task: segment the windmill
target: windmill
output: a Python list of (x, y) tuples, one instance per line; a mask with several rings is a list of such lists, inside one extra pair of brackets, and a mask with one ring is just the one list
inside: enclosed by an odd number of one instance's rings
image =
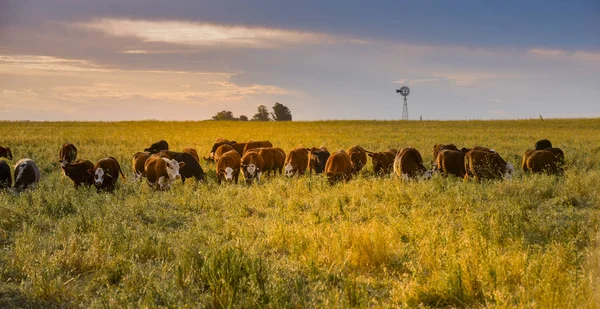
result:
[(408, 114), (407, 99), (406, 97), (410, 94), (410, 90), (409, 87), (405, 86), (404, 86), (399, 89), (396, 90), (396, 92), (401, 94), (404, 98), (403, 99), (404, 101), (402, 113), (402, 120), (408, 120)]

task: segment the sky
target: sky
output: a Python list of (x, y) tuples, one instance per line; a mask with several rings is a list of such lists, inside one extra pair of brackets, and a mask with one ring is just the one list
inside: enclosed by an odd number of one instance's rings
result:
[(371, 119), (390, 120), (402, 118), (402, 98), (395, 90), (405, 85), (412, 89), (408, 99), (409, 118), (426, 120), (505, 119), (600, 117), (600, 0), (460, 1), (423, 0), (407, 1), (226, 0), (214, 1), (190, 0), (0, 0), (0, 120), (80, 120), (103, 121), (136, 120), (205, 120), (222, 110), (230, 110), (236, 115), (252, 116), (262, 103), (270, 108), (277, 101), (289, 107), (295, 120)]

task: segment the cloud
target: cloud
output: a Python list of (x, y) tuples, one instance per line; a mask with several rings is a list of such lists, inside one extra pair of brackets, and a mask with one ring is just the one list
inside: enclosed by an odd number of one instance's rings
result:
[(392, 82), (396, 84), (409, 85), (414, 85), (430, 83), (436, 83), (444, 81), (442, 78), (435, 77), (437, 78), (430, 78), (410, 79), (402, 79), (400, 80)]
[(536, 57), (545, 58), (556, 58), (566, 60), (572, 60), (579, 61), (600, 63), (600, 52), (584, 51), (578, 50), (573, 52), (565, 50), (559, 49), (550, 49), (536, 48), (532, 48), (528, 50), (528, 54)]
[(100, 31), (111, 36), (124, 37), (134, 37), (146, 42), (158, 42), (181, 45), (194, 46), (234, 46), (254, 48), (272, 48), (288, 44), (329, 44), (343, 42), (355, 44), (364, 44), (369, 43), (364, 40), (336, 37), (330, 34), (262, 27), (254, 27), (239, 25), (228, 25), (199, 22), (177, 21), (156, 21), (121, 19), (104, 18), (76, 24), (77, 27)]

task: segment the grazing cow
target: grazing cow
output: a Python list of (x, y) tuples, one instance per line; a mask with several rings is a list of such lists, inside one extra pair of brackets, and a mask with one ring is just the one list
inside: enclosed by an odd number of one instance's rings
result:
[(223, 154), (232, 150), (234, 150), (232, 146), (228, 144), (224, 144), (220, 146), (219, 146), (214, 153), (214, 155), (213, 157), (216, 162), (218, 162), (220, 158)]
[(244, 148), (243, 153), (244, 155), (248, 150), (256, 148), (262, 148), (273, 147), (272, 143), (269, 141), (251, 141), (247, 143), (246, 144)]
[(347, 153), (350, 157), (350, 158), (352, 165), (352, 173), (354, 174), (358, 174), (366, 164), (367, 162), (367, 153), (371, 153), (372, 152), (366, 150), (362, 147), (357, 145), (352, 147), (348, 149)]
[(388, 174), (392, 172), (395, 158), (397, 151), (395, 153), (393, 149), (388, 151), (382, 152), (373, 153), (369, 153), (368, 156), (372, 158), (373, 168), (375, 173)]
[(89, 174), (93, 175), (94, 179), (94, 184), (96, 187), (98, 192), (102, 191), (113, 192), (115, 187), (115, 185), (118, 181), (119, 173), (123, 180), (125, 180), (125, 178), (118, 162), (114, 157), (108, 157), (99, 160), (95, 165), (94, 168), (88, 170)]
[(69, 143), (64, 143), (66, 144), (63, 144), (59, 152), (59, 161), (61, 164), (63, 166), (70, 163), (74, 163), (76, 161), (77, 155), (77, 149), (73, 144)]
[(40, 172), (38, 167), (33, 160), (25, 158), (18, 161), (15, 166), (14, 173), (14, 187), (13, 189), (15, 193), (19, 193), (27, 189), (32, 189), (36, 186), (40, 179)]
[(228, 139), (224, 138), (217, 138), (216, 143), (229, 143), (230, 141)]
[(146, 176), (145, 171), (145, 163), (151, 155), (150, 152), (138, 152), (133, 156), (132, 161), (132, 165), (134, 174), (134, 178), (137, 180), (138, 178), (141, 182), (142, 178)]
[(559, 158), (555, 154), (555, 153), (549, 150), (529, 150), (523, 155), (522, 169), (526, 172), (538, 173), (557, 174), (562, 174), (563, 172), (562, 165)]
[(304, 175), (306, 170), (308, 166), (309, 156), (309, 151), (305, 148), (297, 148), (290, 151), (287, 155), (284, 166), (286, 176), (291, 177), (297, 174)]
[(552, 148), (552, 142), (547, 139), (543, 139), (538, 141), (535, 143), (535, 150), (542, 150), (550, 148)]
[(219, 185), (223, 181), (229, 182), (233, 180), (237, 185), (240, 170), (241, 162), (241, 158), (235, 150), (231, 150), (223, 154), (217, 162), (216, 172)]
[(470, 150), (466, 148), (462, 148), (460, 151), (458, 150), (445, 149), (439, 152), (434, 165), (437, 169), (443, 176), (452, 175), (459, 177), (464, 177), (466, 171), (465, 170), (464, 160), (465, 154)]
[(332, 185), (339, 181), (350, 181), (352, 177), (352, 164), (350, 156), (343, 150), (332, 153), (327, 161), (324, 172), (327, 177), (330, 184)]
[(176, 160), (178, 162), (183, 162), (186, 164), (180, 168), (179, 172), (181, 176), (182, 183), (185, 183), (185, 179), (193, 177), (198, 181), (204, 181), (205, 177), (205, 173), (199, 163), (191, 154), (182, 152), (166, 151), (161, 151), (160, 154), (161, 156)]
[(465, 172), (464, 179), (467, 180), (472, 177), (479, 181), (482, 179), (512, 179), (511, 175), (514, 170), (512, 164), (506, 162), (497, 152), (477, 150), (478, 149), (472, 149), (465, 154), (464, 161)]
[(272, 148), (276, 151), (272, 154), (274, 154), (273, 169), (274, 173), (276, 170), (281, 176), (284, 167), (286, 155), (285, 151), (281, 148), (277, 147)]
[(247, 184), (250, 185), (255, 178), (260, 183), (260, 176), (264, 169), (265, 163), (261, 155), (257, 152), (249, 151), (241, 159), (241, 167)]
[(89, 187), (94, 184), (94, 177), (87, 171), (94, 168), (94, 164), (88, 160), (78, 160), (74, 163), (69, 163), (62, 165), (62, 169), (65, 175), (71, 179), (74, 183), (75, 188), (77, 188), (81, 185), (85, 185)]
[(421, 177), (425, 179), (431, 178), (432, 173), (431, 171), (427, 171), (423, 164), (422, 157), (420, 153), (417, 149), (410, 147), (402, 148), (397, 154), (395, 158), (393, 167), (395, 174), (404, 179), (407, 180), (411, 178), (415, 179)]
[(220, 146), (225, 145), (231, 145), (229, 146), (236, 144), (236, 142), (234, 141), (229, 141), (225, 139), (224, 138), (221, 142), (220, 140), (222, 139), (218, 139), (217, 142), (214, 143), (209, 153), (208, 157), (204, 158), (207, 161), (215, 161), (214, 155), (216, 151)]
[(155, 154), (163, 150), (168, 150), (169, 148), (168, 143), (164, 140), (160, 140), (160, 141), (153, 143), (150, 147), (145, 149), (144, 151), (146, 152), (150, 152), (151, 154)]
[(175, 160), (159, 156), (151, 156), (145, 163), (145, 167), (144, 167), (148, 183), (152, 187), (161, 190), (168, 190), (176, 179), (181, 178), (180, 169), (185, 166), (185, 162), (179, 162)]
[(328, 149), (324, 147), (318, 148), (314, 147), (310, 149), (309, 160), (309, 172), (311, 175), (314, 170), (316, 174), (320, 174), (324, 171), (325, 167), (327, 161), (330, 156)]
[(441, 151), (446, 149), (458, 151), (459, 149), (453, 144), (435, 144), (433, 148), (433, 155), (432, 159), (434, 163), (435, 164), (438, 155)]
[(11, 188), (12, 184), (12, 179), (9, 164), (5, 161), (0, 161), (0, 190), (7, 189)]
[(0, 146), (0, 157), (4, 157), (10, 160), (14, 159), (13, 158), (12, 153), (10, 149), (11, 148), (5, 147), (7, 148)]
[(263, 159), (264, 163), (264, 167), (263, 172), (266, 176), (270, 177), (271, 173), (275, 174), (278, 170), (281, 175), (283, 167), (285, 160), (285, 152), (280, 148), (275, 148), (269, 147), (267, 148), (254, 148), (247, 151), (247, 153), (255, 152), (260, 154)]
[(191, 155), (199, 162), (199, 156), (196, 150), (197, 149), (191, 148), (185, 148), (181, 151), (185, 153), (189, 153)]

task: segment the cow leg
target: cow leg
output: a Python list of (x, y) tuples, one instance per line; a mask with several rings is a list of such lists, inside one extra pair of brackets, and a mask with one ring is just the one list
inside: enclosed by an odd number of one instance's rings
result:
[(182, 175), (181, 176), (182, 184), (185, 184), (186, 177)]
[(234, 178), (235, 184), (239, 183), (238, 182), (238, 179), (239, 175), (236, 175)]

